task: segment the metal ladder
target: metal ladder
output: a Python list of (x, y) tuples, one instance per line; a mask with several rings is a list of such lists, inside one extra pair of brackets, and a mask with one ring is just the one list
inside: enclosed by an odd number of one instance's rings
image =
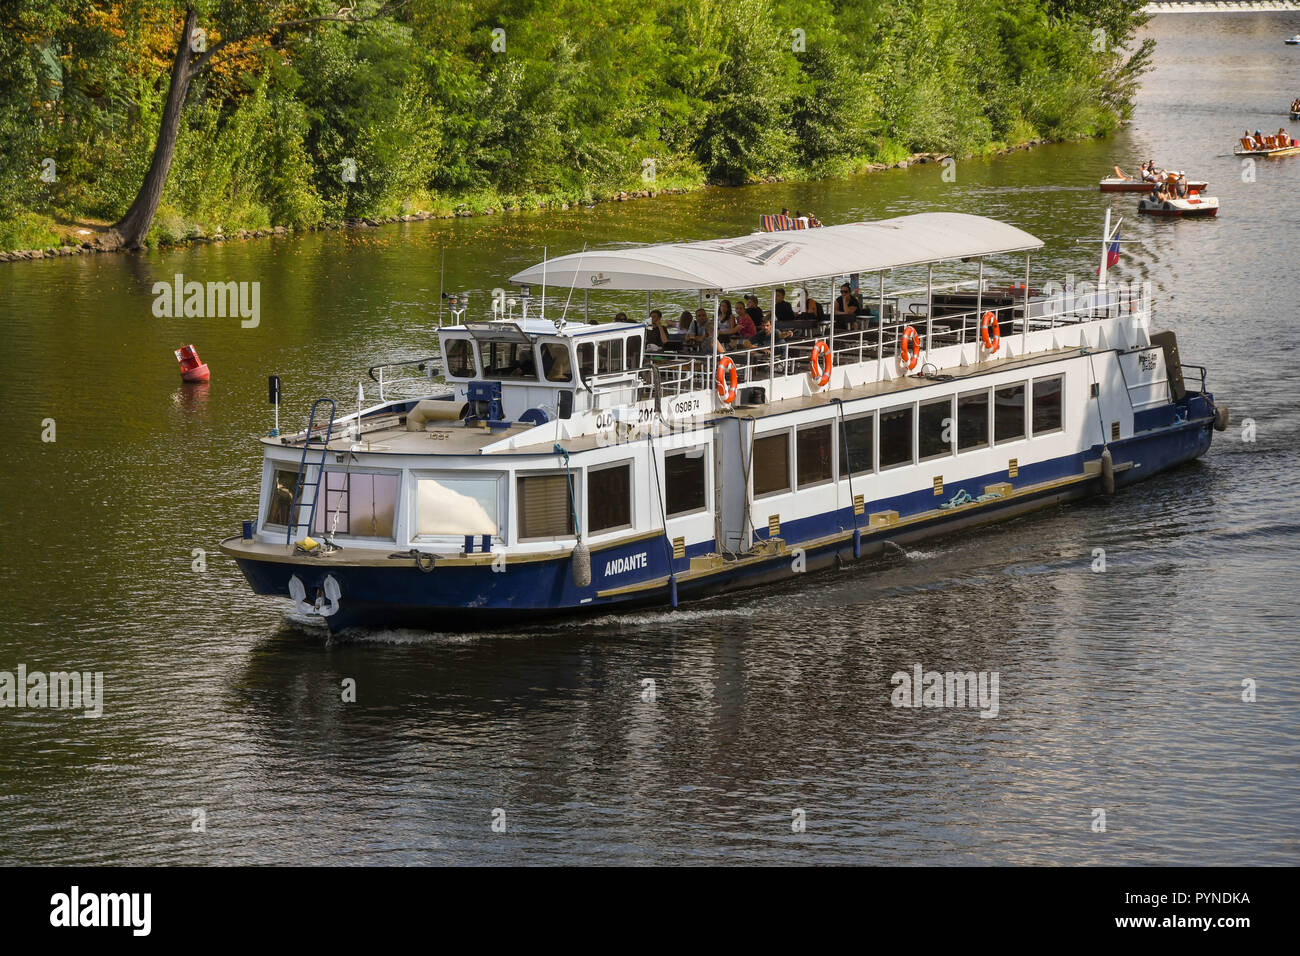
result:
[[(285, 544), (293, 543), (296, 530), (304, 524), (300, 520), (301, 509), (307, 506), (303, 500), (305, 488), (310, 484), (312, 494), (306, 526), (309, 535), (313, 527), (320, 487), (324, 472), (324, 466), (332, 433), (332, 427), (338, 409), (335, 400), (324, 398), (313, 402), (305, 436), (294, 495), (291, 503)], [(309, 467), (308, 456), (312, 449), (317, 408), (323, 404), (328, 405), (330, 409), (329, 419), (324, 428), (324, 436), (319, 447), (319, 457), (315, 463), (316, 473), (314, 482), (308, 483), (306, 477)]]

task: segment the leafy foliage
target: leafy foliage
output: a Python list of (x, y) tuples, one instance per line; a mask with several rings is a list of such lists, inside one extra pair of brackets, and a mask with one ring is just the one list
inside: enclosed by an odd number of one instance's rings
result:
[[(275, 223), (302, 227), (349, 217), (390, 215), (415, 209), (588, 200), (646, 186), (641, 174), (652, 161), (657, 186), (739, 182), (770, 176), (838, 174), (917, 151), (976, 152), (1031, 138), (1065, 138), (1105, 133), (1126, 117), (1152, 48), (1134, 38), (1145, 19), (1141, 0), (557, 0), (406, 0), (377, 18), (337, 23), (341, 8), (363, 18), (381, 11), (380, 0), (194, 0), (10, 0), (0, 8), (0, 220), (30, 235), (41, 215), (116, 217), (130, 204), (149, 164), (186, 8), (193, 5), (217, 55), (191, 88), (155, 230), (158, 239)], [(44, 158), (54, 159), (59, 178), (47, 183), (39, 175)]]

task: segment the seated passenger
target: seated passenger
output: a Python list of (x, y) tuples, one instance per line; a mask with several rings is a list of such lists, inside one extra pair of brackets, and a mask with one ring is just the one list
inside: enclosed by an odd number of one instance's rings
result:
[(756, 296), (751, 294), (746, 297), (744, 311), (755, 327), (762, 322), (764, 315), (763, 311), (759, 304)]
[(844, 283), (840, 288), (840, 294), (833, 306), (835, 319), (836, 331), (841, 331), (850, 325), (861, 310), (861, 303), (853, 293), (849, 283)]
[(784, 288), (779, 288), (775, 290), (776, 301), (774, 309), (774, 317), (778, 322), (794, 320), (795, 316), (791, 303), (787, 302), (785, 297), (786, 293)]
[(625, 323), (629, 321), (628, 317), (626, 313), (621, 311), (616, 314), (612, 322), (619, 323)]
[(724, 337), (730, 335), (735, 320), (732, 307), (730, 300), (723, 299), (718, 302), (718, 327), (720, 332)]
[(804, 289), (805, 305), (805, 310), (797, 318), (804, 320), (823, 320), (825, 316), (824, 310), (820, 303), (812, 297)]
[(1140, 166), (1140, 177), (1143, 182), (1153, 182), (1155, 179), (1155, 173), (1149, 160)]
[[(756, 334), (756, 326), (750, 309), (746, 308), (735, 315), (733, 324), (729, 332), (724, 332), (724, 335), (730, 335), (734, 348), (736, 344), (745, 343)], [(760, 322), (761, 320), (761, 310), (759, 310)], [(751, 296), (750, 301), (755, 301)]]
[(648, 344), (661, 347), (668, 344), (670, 340), (670, 333), (663, 321), (661, 310), (655, 309), (650, 312), (649, 328), (647, 334)]

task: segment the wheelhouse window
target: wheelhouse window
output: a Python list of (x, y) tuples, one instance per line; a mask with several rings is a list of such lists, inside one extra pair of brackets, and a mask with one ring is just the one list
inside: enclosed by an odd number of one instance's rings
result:
[(843, 436), (841, 452), (844, 457), (840, 472), (854, 475), (869, 474), (874, 470), (874, 413), (843, 420), (841, 428)]
[(589, 380), (595, 373), (595, 343), (585, 342), (577, 346), (578, 365), (579, 373), (584, 380)]
[(958, 452), (987, 447), (989, 443), (989, 390), (962, 393), (957, 399), (958, 429)]
[(919, 460), (930, 460), (952, 454), (951, 440), (953, 430), (952, 397), (921, 402), (919, 406), (918, 429), (918, 444)]
[(790, 469), (789, 432), (784, 432), (757, 438), (753, 441), (753, 480), (755, 497), (784, 493), (790, 491)]
[(1063, 424), (1063, 375), (1034, 380), (1032, 412), (1033, 433), (1035, 436), (1063, 430)]
[(696, 449), (664, 455), (665, 481), (665, 508), (668, 518), (701, 511), (706, 508), (706, 445)]
[(641, 341), (640, 337), (634, 336), (626, 339), (626, 369), (637, 369), (641, 367)]
[(273, 472), (273, 483), (266, 521), (267, 524), (287, 526), (290, 520), (290, 512), (298, 481), (298, 469), (277, 469)]
[(393, 539), (399, 479), (396, 475), (374, 474), (328, 471), (325, 476), (323, 507), (316, 510), (315, 531), (321, 533), (386, 538)]
[(623, 339), (610, 339), (599, 342), (599, 374), (623, 371)]
[(593, 534), (632, 526), (631, 485), (631, 466), (627, 463), (617, 465), (588, 470), (586, 483), (587, 499), (588, 531)]
[(912, 464), (914, 460), (913, 440), (914, 436), (914, 410), (912, 405), (901, 407), (880, 412), (880, 465), (882, 469)]
[(483, 376), (488, 379), (536, 379), (537, 375), (533, 348), (531, 344), (507, 342), (481, 342), (480, 347), (480, 359), (483, 370)]
[(994, 430), (995, 444), (1025, 438), (1025, 404), (1026, 388), (1025, 383), (1021, 382), (994, 390)]
[(541, 345), (542, 366), (543, 374), (546, 380), (552, 382), (571, 382), (573, 378), (572, 364), (568, 343), (550, 342)]
[(477, 374), (471, 341), (467, 339), (444, 339), (444, 344), (447, 373), (450, 377), (467, 378), (474, 378)]
[(516, 481), (520, 538), (551, 538), (573, 535), (574, 527), (569, 479), (565, 474), (520, 476)]
[(804, 427), (796, 431), (797, 484), (800, 489), (828, 482), (833, 479), (832, 440), (832, 425), (828, 422), (823, 424)]
[(420, 477), (416, 478), (416, 518), (415, 533), (417, 537), (499, 534), (499, 483), (497, 478), (485, 476), (472, 478)]

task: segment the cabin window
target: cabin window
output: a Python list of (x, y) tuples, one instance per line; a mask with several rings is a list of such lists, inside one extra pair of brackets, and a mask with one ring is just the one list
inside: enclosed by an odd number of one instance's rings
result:
[(632, 526), (631, 499), (631, 464), (624, 464), (588, 470), (586, 483), (587, 499), (588, 531), (593, 534)]
[(784, 493), (790, 491), (789, 432), (783, 432), (758, 438), (753, 441), (753, 480), (755, 497)]
[(266, 521), (267, 524), (287, 526), (290, 520), (290, 510), (298, 482), (298, 468), (290, 470), (276, 469), (273, 474), (273, 483)]
[(638, 337), (631, 337), (626, 340), (626, 368), (631, 369), (637, 369), (641, 367), (641, 339)]
[(447, 372), (450, 377), (473, 378), (477, 374), (470, 340), (457, 338), (445, 340), (445, 349)]
[(536, 379), (535, 359), (532, 345), (507, 342), (482, 342), (480, 346), (480, 358), (485, 379)]
[(547, 381), (554, 382), (571, 382), (573, 378), (572, 365), (568, 343), (544, 343), (541, 347), (543, 373)]
[(623, 371), (623, 339), (611, 339), (599, 342), (599, 370), (601, 374)]
[(451, 536), (499, 534), (499, 491), (497, 478), (485, 476), (472, 478), (420, 477), (416, 479), (416, 520), (415, 533), (417, 537), (446, 535)]
[(588, 342), (577, 345), (578, 365), (579, 373), (584, 380), (589, 381), (595, 373), (595, 347), (593, 343)]
[(672, 517), (704, 510), (706, 506), (706, 472), (705, 445), (694, 450), (664, 455), (665, 507), (667, 516)]
[(882, 469), (912, 464), (914, 460), (913, 450), (914, 432), (914, 410), (912, 405), (901, 407), (880, 412), (880, 465)]
[(1050, 378), (1036, 379), (1033, 384), (1033, 399), (1032, 412), (1033, 432), (1035, 436), (1063, 430), (1062, 406), (1063, 376), (1055, 376)]
[(517, 479), (517, 492), (520, 538), (551, 538), (572, 535), (574, 530), (569, 478), (564, 474), (523, 476)]
[(321, 533), (387, 538), (394, 538), (394, 522), (399, 482), (398, 476), (390, 475), (326, 471), (322, 508), (317, 509), (314, 531)]
[(832, 481), (833, 474), (832, 449), (832, 425), (828, 423), (800, 428), (796, 433), (797, 484), (800, 489)]
[(994, 432), (995, 444), (1025, 438), (1025, 383), (1021, 383), (995, 389), (994, 406)]
[(874, 413), (846, 419), (842, 422), (843, 444), (841, 450), (844, 457), (841, 471), (853, 475), (870, 474), (874, 469)]
[(953, 429), (952, 408), (952, 398), (948, 397), (943, 399), (921, 402), (919, 406), (918, 427), (918, 449), (920, 461), (929, 460), (953, 454), (951, 441)]
[(962, 394), (958, 396), (958, 451), (964, 451), (986, 447), (989, 443), (989, 393), (986, 389)]

